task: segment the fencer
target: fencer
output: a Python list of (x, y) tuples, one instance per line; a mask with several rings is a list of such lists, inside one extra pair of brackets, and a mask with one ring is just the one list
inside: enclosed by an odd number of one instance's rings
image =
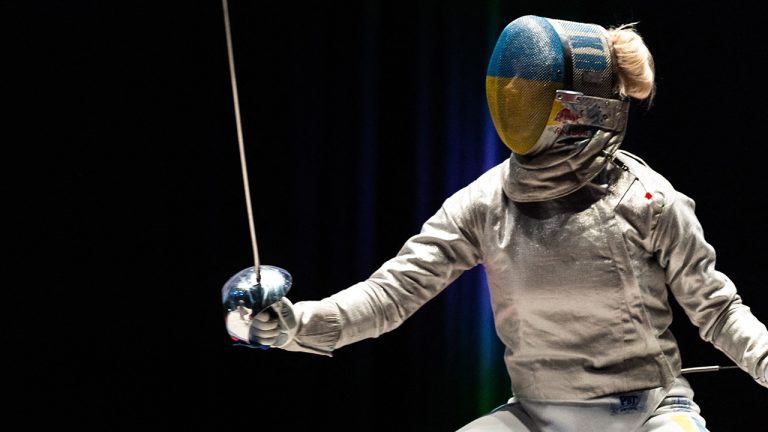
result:
[(768, 330), (742, 301), (732, 281), (715, 268), (715, 251), (706, 241), (694, 211), (694, 202), (638, 157), (619, 149), (626, 132), (630, 102), (650, 99), (655, 91), (653, 57), (632, 25), (606, 29), (598, 25), (525, 15), (511, 22), (502, 32), (490, 59), (486, 80), (487, 100), (496, 130), (511, 156), (451, 196), (396, 255), (365, 280), (322, 300), (292, 303), (285, 297), (273, 306), (281, 320), (264, 311), (248, 321), (231, 320), (229, 331), (246, 343), (257, 343), (287, 350), (329, 355), (343, 346), (393, 330), (468, 269), (481, 264), (487, 275), (497, 334), (505, 346), (504, 359), (512, 385), (509, 403), (467, 424), (461, 431), (703, 431), (707, 430), (689, 383), (682, 377), (680, 351), (669, 328), (673, 318), (667, 295), (672, 294), (703, 337), (763, 386), (768, 386)]

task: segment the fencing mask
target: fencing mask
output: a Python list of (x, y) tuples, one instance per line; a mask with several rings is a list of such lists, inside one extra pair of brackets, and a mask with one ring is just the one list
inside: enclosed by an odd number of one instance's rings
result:
[(514, 201), (541, 201), (562, 196), (577, 189), (596, 175), (612, 157), (624, 137), (629, 102), (618, 97), (614, 56), (607, 32), (602, 26), (525, 15), (513, 21), (502, 31), (490, 60), (486, 80), (486, 93), (492, 120), (501, 139), (513, 152), (510, 165), (511, 183), (505, 189)]

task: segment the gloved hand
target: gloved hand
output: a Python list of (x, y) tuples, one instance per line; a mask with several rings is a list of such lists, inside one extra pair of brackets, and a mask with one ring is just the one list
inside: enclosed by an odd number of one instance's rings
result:
[(298, 327), (297, 316), (292, 304), (288, 298), (284, 297), (272, 305), (268, 309), (257, 314), (252, 319), (250, 329), (249, 338), (251, 342), (256, 342), (262, 345), (279, 348), (284, 347), (293, 341)]
[(252, 345), (260, 344), (264, 346), (281, 348), (289, 344), (295, 336), (298, 325), (297, 317), (292, 304), (287, 298), (283, 297), (268, 308), (251, 317), (251, 310), (243, 306), (238, 307), (240, 313), (229, 313), (226, 324), (228, 332), (233, 338)]
[(303, 301), (293, 305), (285, 296), (265, 310), (251, 317), (252, 310), (241, 306), (227, 315), (226, 324), (228, 332), (233, 339), (255, 347), (274, 347), (286, 350), (330, 356), (340, 338), (341, 326), (338, 306), (333, 301)]

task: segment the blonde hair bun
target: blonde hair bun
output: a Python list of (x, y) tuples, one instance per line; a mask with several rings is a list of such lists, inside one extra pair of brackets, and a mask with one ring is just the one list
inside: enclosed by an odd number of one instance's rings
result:
[(618, 92), (623, 97), (628, 96), (639, 100), (652, 99), (655, 92), (655, 73), (653, 59), (651, 54), (641, 37), (634, 28), (634, 24), (627, 24), (607, 30), (614, 49), (618, 72)]

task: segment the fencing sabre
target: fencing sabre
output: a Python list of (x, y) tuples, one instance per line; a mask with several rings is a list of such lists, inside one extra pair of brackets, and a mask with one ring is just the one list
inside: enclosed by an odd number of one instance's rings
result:
[[(233, 99), (242, 176), (251, 243), (253, 251), (254, 266), (246, 268), (237, 273), (226, 282), (222, 289), (222, 301), (224, 308), (225, 320), (249, 320), (253, 316), (267, 309), (287, 294), (292, 284), (292, 278), (289, 272), (279, 267), (260, 264), (258, 248), (256, 237), (246, 160), (235, 67), (228, 0), (222, 0), (230, 77)], [(249, 338), (249, 343), (234, 343), (238, 345), (264, 349), (269, 348)]]

